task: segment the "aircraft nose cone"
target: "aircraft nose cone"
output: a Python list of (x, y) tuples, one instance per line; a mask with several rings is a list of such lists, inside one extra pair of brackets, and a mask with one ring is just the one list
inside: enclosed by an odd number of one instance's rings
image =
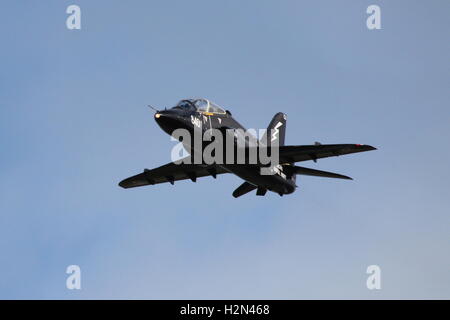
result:
[(161, 119), (159, 118), (170, 116), (170, 112), (167, 110), (163, 110), (156, 112), (154, 116), (156, 120), (157, 119)]
[(154, 119), (155, 117), (156, 122), (161, 123), (159, 122), (169, 121), (173, 121), (177, 119), (177, 114), (173, 112), (170, 110), (162, 110), (164, 111), (159, 111), (154, 114)]
[(172, 133), (172, 131), (180, 127), (181, 123), (177, 113), (170, 110), (162, 110), (164, 111), (159, 111), (155, 113), (154, 118), (155, 120), (162, 129), (166, 132), (170, 134)]
[(161, 120), (162, 122), (162, 118), (166, 117), (166, 111), (159, 111), (154, 114), (154, 118), (158, 124)]
[(171, 110), (162, 110), (157, 112), (156, 112), (154, 116), (157, 120), (158, 119), (162, 117), (176, 117), (177, 114)]

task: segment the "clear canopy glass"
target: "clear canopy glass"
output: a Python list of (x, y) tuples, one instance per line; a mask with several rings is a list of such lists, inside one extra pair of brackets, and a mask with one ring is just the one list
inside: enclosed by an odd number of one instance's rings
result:
[(226, 112), (220, 107), (214, 103), (206, 99), (196, 99), (192, 101), (196, 107), (198, 111), (203, 112), (216, 113), (221, 114), (225, 114)]
[(214, 103), (206, 99), (201, 98), (199, 99), (189, 99), (181, 100), (174, 108), (180, 109), (189, 108), (194, 108), (199, 112), (203, 112), (219, 114), (225, 114), (226, 112), (220, 107)]
[(191, 108), (193, 107), (192, 103), (188, 100), (181, 100), (174, 108), (180, 109)]

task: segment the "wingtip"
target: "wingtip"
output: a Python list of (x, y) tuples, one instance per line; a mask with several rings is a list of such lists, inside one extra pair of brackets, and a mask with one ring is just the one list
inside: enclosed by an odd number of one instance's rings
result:
[(119, 182), (118, 185), (119, 186), (125, 189), (126, 187), (124, 181), (126, 180), (123, 180)]
[(377, 148), (370, 145), (362, 144), (355, 144), (356, 147), (361, 147), (368, 150), (377, 150)]

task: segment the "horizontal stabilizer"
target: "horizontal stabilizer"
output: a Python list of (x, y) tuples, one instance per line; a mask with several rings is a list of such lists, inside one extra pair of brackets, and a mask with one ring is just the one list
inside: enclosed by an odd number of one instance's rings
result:
[(352, 178), (347, 176), (335, 173), (324, 171), (307, 168), (299, 166), (285, 166), (283, 169), (284, 171), (301, 175), (315, 176), (332, 178), (345, 179), (352, 180)]
[(233, 197), (237, 198), (251, 191), (256, 189), (257, 187), (247, 182), (243, 182), (233, 193)]

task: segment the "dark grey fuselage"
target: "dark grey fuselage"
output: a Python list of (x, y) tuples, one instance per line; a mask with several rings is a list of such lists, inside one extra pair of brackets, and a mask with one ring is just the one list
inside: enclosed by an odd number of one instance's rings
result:
[[(193, 138), (195, 134), (203, 134), (210, 129), (217, 129), (221, 131), (226, 135), (226, 129), (240, 129), (245, 131), (245, 128), (234, 119), (228, 111), (223, 114), (202, 113), (193, 108), (174, 108), (158, 112), (155, 119), (158, 124), (164, 131), (170, 135), (177, 129), (187, 129)], [(296, 186), (295, 181), (295, 175), (287, 176), (283, 177), (281, 174), (263, 175), (261, 173), (262, 164), (258, 162), (254, 164), (247, 163), (243, 164), (231, 163), (224, 161), (221, 163), (216, 163), (216, 165), (231, 173), (232, 173), (258, 188), (272, 191), (281, 194), (289, 194), (295, 191)], [(203, 143), (199, 149), (192, 140), (189, 144), (184, 144), (187, 150), (193, 155), (200, 153), (201, 156), (207, 143)], [(258, 141), (256, 137), (244, 141), (246, 148), (258, 148)], [(236, 150), (238, 142), (236, 138), (232, 141)], [(226, 159), (226, 148), (224, 148), (224, 159)], [(201, 126), (198, 126), (200, 120)]]

